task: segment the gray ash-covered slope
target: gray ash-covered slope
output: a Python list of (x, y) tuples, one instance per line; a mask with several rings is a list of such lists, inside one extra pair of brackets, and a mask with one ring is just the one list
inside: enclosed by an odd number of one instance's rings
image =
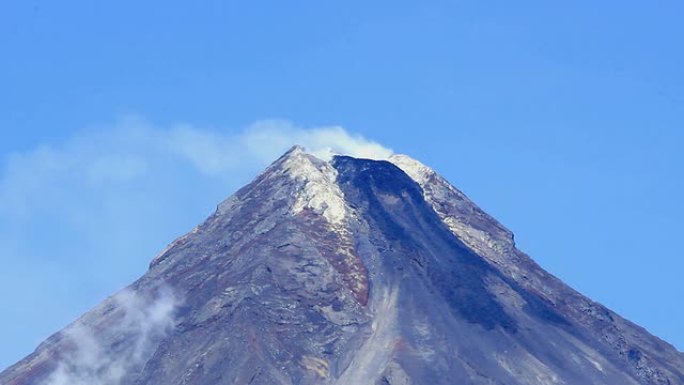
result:
[(0, 385), (113, 384), (345, 384), (535, 384), (684, 384), (684, 355), (646, 331), (569, 288), (515, 248), (512, 234), (429, 168), (408, 157), (397, 155), (384, 162), (339, 156), (327, 163), (295, 147), (226, 201), (204, 223), (177, 240), (152, 261), (149, 271), (129, 288), (111, 298), (39, 346), (35, 352), (0, 375)]

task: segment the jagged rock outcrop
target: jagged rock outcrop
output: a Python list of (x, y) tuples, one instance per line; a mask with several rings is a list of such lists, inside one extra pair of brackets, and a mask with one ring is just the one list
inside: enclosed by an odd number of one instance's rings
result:
[(327, 163), (295, 147), (266, 169), (259, 177), (219, 205), (216, 212), (191, 232), (173, 242), (151, 262), (149, 270), (143, 277), (40, 345), (34, 353), (0, 374), (1, 385), (116, 384), (338, 384), (507, 384), (684, 384), (684, 355), (646, 331), (576, 292), (542, 269), (516, 247), (511, 233), (436, 173), (408, 156), (394, 155), (386, 162), (338, 156)]

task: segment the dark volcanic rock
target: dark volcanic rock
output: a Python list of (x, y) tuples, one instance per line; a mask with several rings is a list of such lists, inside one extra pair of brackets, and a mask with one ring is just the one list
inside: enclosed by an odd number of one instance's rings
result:
[(160, 384), (339, 384), (509, 384), (684, 384), (684, 356), (664, 342), (564, 285), (515, 248), (512, 234), (434, 172), (407, 156), (396, 155), (383, 162), (339, 156), (326, 163), (294, 147), (251, 183), (220, 204), (216, 212), (193, 231), (175, 241), (153, 260), (146, 275), (40, 345), (34, 353), (0, 374), (0, 385)]

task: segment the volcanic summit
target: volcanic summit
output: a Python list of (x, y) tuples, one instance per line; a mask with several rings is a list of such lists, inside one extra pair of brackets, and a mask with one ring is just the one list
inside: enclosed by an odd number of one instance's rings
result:
[(148, 271), (138, 280), (42, 343), (32, 354), (0, 374), (0, 385), (168, 385), (275, 384), (396, 385), (419, 384), (528, 385), (551, 384), (586, 385), (684, 385), (684, 355), (667, 343), (565, 285), (516, 248), (513, 234), (430, 168), (405, 155), (395, 155), (384, 161), (337, 156), (326, 162), (295, 146), (269, 166), (262, 174), (219, 205), (216, 211), (198, 227), (176, 240), (152, 260)]

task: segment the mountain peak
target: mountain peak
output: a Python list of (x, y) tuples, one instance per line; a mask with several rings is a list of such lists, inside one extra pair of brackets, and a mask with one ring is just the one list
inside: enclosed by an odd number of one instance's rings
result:
[(297, 144), (294, 144), (286, 153), (300, 152), (306, 152), (305, 148), (301, 145)]
[(309, 153), (308, 153), (305, 148), (299, 145), (294, 145), (269, 166), (263, 173), (267, 173), (271, 170), (276, 169), (283, 171), (287, 171), (294, 168), (305, 167), (312, 163), (319, 163), (323, 161)]
[[(337, 171), (327, 162), (307, 152), (303, 146), (295, 145), (269, 166), (265, 170), (252, 184), (254, 187), (263, 186), (272, 191), (273, 196), (286, 198), (291, 214), (298, 215), (305, 212), (323, 216), (331, 226), (339, 226), (350, 213), (349, 209), (344, 200), (343, 194), (336, 183)], [(219, 212), (227, 212), (233, 207), (241, 194), (238, 192), (219, 205)]]
[(36, 352), (0, 374), (1, 385), (66, 384), (250, 384), (254, 385), (445, 384), (455, 383), (528, 385), (536, 384), (667, 385), (684, 383), (684, 356), (672, 347), (606, 308), (576, 292), (545, 271), (515, 247), (511, 233), (430, 168), (405, 155), (393, 155), (387, 161), (338, 156), (328, 163), (295, 146), (274, 162), (263, 173), (220, 205), (216, 213), (189, 233), (173, 242), (154, 260), (146, 274), (119, 295), (112, 298), (39, 346)]

